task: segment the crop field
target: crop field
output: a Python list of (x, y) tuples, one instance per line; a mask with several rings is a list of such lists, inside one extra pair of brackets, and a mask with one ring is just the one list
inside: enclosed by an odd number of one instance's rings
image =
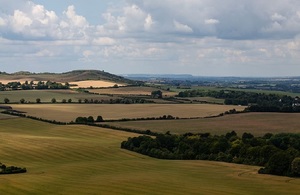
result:
[(263, 134), (268, 133), (281, 133), (283, 132), (300, 133), (300, 123), (299, 119), (300, 115), (299, 113), (247, 113), (243, 114), (227, 115), (222, 117), (212, 118), (195, 119), (187, 120), (154, 121), (137, 121), (119, 122), (115, 122), (105, 123), (113, 126), (130, 128), (144, 130), (150, 130), (156, 132), (160, 132), (164, 133), (168, 131), (172, 133), (176, 133), (181, 134), (189, 132), (196, 133), (205, 133), (209, 132), (212, 134), (224, 134), (231, 131), (236, 131), (240, 136), (245, 132), (249, 132), (257, 136), (265, 135)]
[[(97, 89), (93, 89), (89, 90), (90, 92), (102, 94), (109, 94), (126, 95), (151, 95), (151, 92), (159, 90), (158, 88), (150, 87), (120, 87), (118, 88)], [(164, 96), (166, 95), (169, 96), (173, 96), (178, 94), (179, 93), (167, 91), (165, 90), (161, 90)]]
[(2, 163), (27, 168), (27, 173), (11, 175), (0, 175), (0, 194), (61, 194), (65, 195), (74, 194), (201, 194), (298, 194), (300, 189), (300, 179), (257, 174), (258, 167), (207, 161), (200, 161), (158, 160), (129, 151), (120, 149), (120, 142), (135, 134), (93, 127), (75, 125), (69, 126), (58, 126), (22, 118), (14, 119), (0, 120), (0, 154)]
[(229, 110), (231, 109), (242, 110), (245, 108), (241, 106), (218, 105), (204, 104), (11, 104), (14, 110), (22, 111), (27, 113), (27, 115), (39, 117), (52, 120), (67, 122), (74, 121), (77, 117), (82, 116), (92, 116), (95, 118), (100, 114), (104, 119), (140, 118), (145, 117), (159, 117), (165, 115), (171, 115), (175, 117), (185, 118), (196, 117), (214, 116)]
[(96, 95), (85, 93), (81, 93), (71, 90), (18, 90), (14, 91), (1, 91), (0, 94), (0, 103), (4, 103), (4, 98), (8, 98), (9, 99), (11, 103), (19, 103), (22, 98), (24, 98), (26, 102), (31, 102), (35, 103), (37, 98), (40, 98), (42, 103), (47, 102), (47, 103), (51, 102), (52, 98), (56, 98), (57, 102), (61, 102), (63, 98), (64, 99), (69, 100), (67, 99), (72, 99), (73, 102), (78, 102), (78, 99), (83, 99), (81, 100), (88, 99), (96, 99), (100, 100), (101, 99), (106, 100), (113, 99), (112, 97), (103, 95)]
[[(15, 118), (17, 117), (9, 115), (8, 115), (0, 113), (0, 120), (10, 119)], [(1, 112), (1, 108), (0, 110)]]
[(97, 88), (102, 87), (113, 87), (116, 83), (119, 86), (123, 86), (124, 84), (117, 83), (108, 81), (96, 80), (86, 80), (84, 81), (70, 82), (71, 85), (78, 85), (73, 87), (74, 88), (86, 88), (93, 87)]

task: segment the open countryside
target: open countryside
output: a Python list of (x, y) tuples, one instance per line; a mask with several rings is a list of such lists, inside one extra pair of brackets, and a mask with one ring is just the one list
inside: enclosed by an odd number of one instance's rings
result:
[(105, 123), (113, 126), (137, 129), (146, 130), (150, 130), (154, 132), (166, 133), (168, 130), (172, 133), (178, 134), (191, 133), (208, 133), (220, 135), (226, 134), (227, 132), (234, 131), (241, 135), (245, 132), (249, 132), (256, 136), (262, 136), (268, 133), (299, 133), (299, 121), (300, 113), (244, 113), (242, 114), (237, 114), (227, 115), (222, 117), (208, 118), (194, 119), (186, 120), (188, 119), (178, 120), (171, 120), (167, 122), (158, 120), (154, 121), (135, 121), (113, 122), (109, 122)]
[(41, 118), (59, 121), (66, 122), (74, 121), (78, 116), (91, 116), (96, 117), (100, 114), (105, 120), (111, 119), (136, 118), (159, 117), (165, 115), (171, 115), (174, 117), (186, 118), (201, 117), (215, 116), (225, 112), (232, 109), (235, 109), (241, 111), (245, 108), (242, 106), (221, 105), (207, 104), (127, 104), (66, 104), (10, 104), (14, 109), (23, 112), (30, 116), (41, 117)]
[(267, 175), (261, 175), (257, 173), (259, 167), (206, 161), (187, 161), (159, 160), (125, 150), (120, 149), (120, 142), (129, 137), (135, 136), (135, 134), (112, 130), (78, 125), (66, 126), (53, 125), (28, 119), (9, 119), (0, 121), (0, 151), (1, 161), (8, 164), (25, 166), (29, 170), (26, 174), (10, 175), (2, 175), (0, 189), (1, 194), (111, 194), (157, 194), (293, 194), (298, 194), (300, 187), (300, 179)]

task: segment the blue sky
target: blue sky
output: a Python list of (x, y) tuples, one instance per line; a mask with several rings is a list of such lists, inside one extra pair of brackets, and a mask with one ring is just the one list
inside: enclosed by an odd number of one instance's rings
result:
[(24, 70), (34, 72), (62, 72), (77, 69), (98, 69), (117, 74), (142, 73), (153, 74), (190, 74), (204, 76), (300, 76), (300, 1), (294, 0), (238, 0), (223, 0), (221, 4), (219, 0), (104, 0), (100, 1), (92, 0), (87, 1), (81, 0), (0, 0), (0, 71), (13, 72)]

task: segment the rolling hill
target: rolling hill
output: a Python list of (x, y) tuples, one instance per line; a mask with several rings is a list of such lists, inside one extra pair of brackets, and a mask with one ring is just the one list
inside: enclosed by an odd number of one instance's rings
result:
[(71, 82), (89, 80), (99, 80), (115, 82), (117, 83), (136, 84), (137, 82), (123, 77), (106, 72), (98, 70), (76, 70), (72, 71), (63, 73), (34, 73), (23, 71), (10, 74), (4, 72), (0, 72), (0, 80), (23, 80), (44, 81), (48, 81), (48, 80), (56, 82)]

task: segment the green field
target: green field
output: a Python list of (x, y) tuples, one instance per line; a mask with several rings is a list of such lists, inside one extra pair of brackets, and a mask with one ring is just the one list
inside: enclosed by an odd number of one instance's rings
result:
[(105, 100), (114, 99), (113, 97), (102, 95), (96, 95), (85, 93), (80, 93), (76, 91), (70, 90), (20, 90), (16, 91), (0, 91), (0, 103), (4, 103), (4, 98), (8, 98), (9, 99), (11, 103), (19, 103), (23, 97), (25, 101), (35, 103), (37, 98), (41, 98), (41, 102), (45, 102), (47, 103), (51, 102), (52, 98), (54, 98), (58, 101), (56, 102), (60, 102), (64, 99), (69, 100), (67, 99), (72, 99), (73, 102), (78, 102), (78, 99), (85, 100), (83, 99)]
[(0, 194), (122, 194), (298, 194), (300, 189), (300, 179), (256, 174), (259, 167), (204, 161), (175, 161), (155, 159), (128, 151), (120, 149), (121, 142), (134, 134), (93, 127), (81, 126), (58, 126), (27, 119), (0, 120), (0, 150), (1, 162), (7, 165), (13, 165), (27, 168), (28, 173), (12, 175), (0, 175)]
[(300, 115), (299, 113), (245, 113), (243, 114), (228, 115), (221, 117), (213, 118), (209, 118), (186, 120), (178, 120), (162, 121), (158, 120), (154, 121), (137, 121), (119, 122), (115, 122), (105, 123), (113, 126), (130, 128), (144, 130), (151, 130), (151, 131), (164, 133), (168, 131), (172, 133), (176, 133), (181, 134), (189, 132), (196, 133), (204, 133), (209, 132), (212, 134), (224, 134), (233, 130), (237, 132), (240, 136), (245, 132), (249, 132), (255, 135), (260, 136), (266, 133), (281, 133), (283, 132), (300, 133), (300, 123), (299, 119)]
[(82, 116), (93, 116), (95, 119), (99, 114), (105, 119), (139, 118), (146, 117), (159, 117), (165, 115), (171, 115), (175, 117), (185, 118), (196, 117), (214, 116), (234, 108), (238, 110), (242, 110), (245, 108), (241, 106), (220, 105), (204, 104), (9, 104), (16, 110), (26, 112), (27, 115), (39, 117), (46, 119), (59, 121), (66, 122), (74, 121), (77, 117)]

